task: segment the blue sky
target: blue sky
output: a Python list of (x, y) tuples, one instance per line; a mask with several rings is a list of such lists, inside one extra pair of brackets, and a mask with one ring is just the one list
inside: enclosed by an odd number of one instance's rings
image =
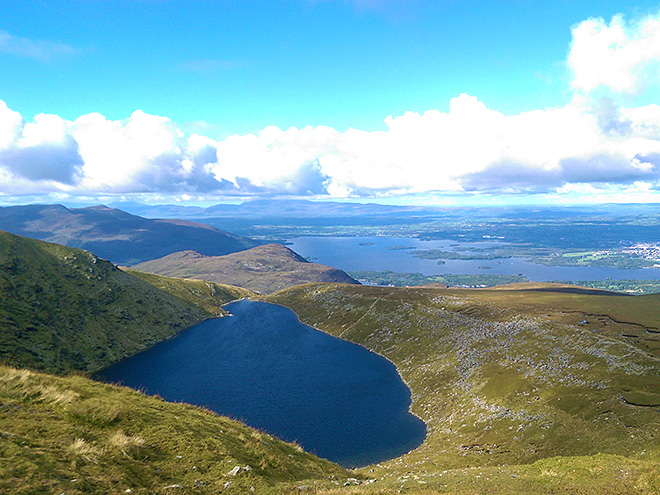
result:
[[(652, 47), (657, 40), (658, 5), (652, 2), (497, 2), (398, 0), (297, 0), (285, 2), (226, 0), (94, 0), (64, 1), (4, 0), (0, 4), (0, 100), (4, 102), (6, 138), (0, 140), (0, 201), (15, 202), (28, 198), (127, 197), (148, 200), (212, 201), (237, 196), (279, 195), (420, 200), (435, 202), (473, 201), (478, 196), (559, 201), (592, 195), (594, 200), (649, 200), (656, 192), (660, 136), (642, 130), (657, 125), (658, 57)], [(557, 141), (564, 154), (540, 151), (537, 158), (524, 148), (524, 129), (537, 124), (538, 133), (561, 134), (561, 119), (585, 121), (575, 134), (584, 136), (592, 148)], [(600, 55), (622, 59), (618, 74), (635, 78), (630, 84), (589, 64)], [(472, 134), (471, 126), (459, 123), (472, 117), (478, 130), (486, 120), (494, 127)], [(444, 141), (465, 147), (444, 156), (438, 149)], [(616, 126), (617, 146), (603, 144)], [(114, 149), (116, 166), (100, 159)], [(603, 33), (616, 39), (598, 48)], [(398, 146), (380, 155), (387, 142)], [(602, 54), (614, 42), (617, 53)], [(102, 143), (116, 143), (104, 153)], [(600, 130), (590, 129), (592, 116)], [(615, 38), (618, 26), (625, 39)], [(485, 147), (483, 155), (470, 149)]]

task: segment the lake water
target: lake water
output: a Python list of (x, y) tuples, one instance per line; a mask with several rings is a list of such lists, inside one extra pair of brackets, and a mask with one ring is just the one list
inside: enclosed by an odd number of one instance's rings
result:
[(411, 396), (392, 363), (360, 346), (341, 340), (302, 324), (293, 312), (286, 308), (265, 303), (243, 300), (225, 306), (233, 316), (206, 321), (180, 333), (175, 337), (101, 371), (95, 376), (105, 381), (120, 382), (131, 387), (144, 389), (148, 394), (158, 394), (170, 401), (180, 401), (203, 406), (247, 423), (289, 441), (295, 440), (306, 450), (347, 467), (362, 466), (399, 456), (420, 445), (427, 434), (424, 423), (409, 412)]
[[(531, 263), (521, 258), (489, 260), (446, 260), (444, 264), (438, 264), (436, 260), (430, 260), (418, 258), (412, 255), (418, 250), (435, 249), (460, 252), (469, 247), (486, 248), (494, 246), (497, 242), (485, 242), (471, 243), (452, 240), (439, 240), (425, 241), (415, 238), (377, 237), (337, 237), (311, 236), (294, 238), (288, 241), (288, 246), (302, 256), (309, 258), (316, 262), (347, 271), (384, 271), (420, 273), (426, 275), (461, 274), (489, 274), (506, 275), (523, 274), (531, 281), (544, 281), (565, 280), (580, 281), (614, 279), (642, 279), (647, 280), (660, 278), (660, 269), (651, 268), (637, 269), (617, 269), (613, 268), (548, 266)], [(393, 247), (407, 247), (412, 249), (388, 249)]]

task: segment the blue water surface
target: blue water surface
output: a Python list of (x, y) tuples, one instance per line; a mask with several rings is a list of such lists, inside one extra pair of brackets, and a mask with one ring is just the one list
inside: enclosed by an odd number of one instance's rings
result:
[[(502, 244), (495, 241), (473, 242), (460, 242), (452, 240), (436, 240), (426, 241), (415, 238), (377, 237), (345, 237), (310, 236), (289, 239), (288, 246), (299, 254), (314, 261), (347, 271), (385, 271), (419, 273), (427, 275), (463, 274), (524, 275), (531, 281), (584, 281), (612, 279), (616, 280), (631, 279), (653, 280), (660, 278), (660, 268), (625, 269), (590, 266), (549, 266), (533, 263), (521, 258), (515, 258), (488, 260), (446, 260), (442, 265), (436, 260), (418, 258), (414, 256), (416, 250), (438, 249), (444, 251), (454, 251), (465, 254), (471, 254), (465, 249), (472, 248), (486, 249)], [(391, 249), (403, 246), (411, 249)]]
[(158, 394), (170, 401), (180, 401), (203, 406), (222, 414), (231, 416), (286, 440), (295, 440), (306, 450), (347, 467), (362, 466), (399, 456), (420, 445), (427, 434), (424, 423), (409, 412), (411, 396), (392, 363), (360, 346), (341, 340), (302, 324), (293, 312), (286, 308), (266, 303), (243, 300), (225, 306), (233, 316), (205, 321), (143, 352), (126, 359), (99, 372), (97, 378), (145, 390), (148, 394)]

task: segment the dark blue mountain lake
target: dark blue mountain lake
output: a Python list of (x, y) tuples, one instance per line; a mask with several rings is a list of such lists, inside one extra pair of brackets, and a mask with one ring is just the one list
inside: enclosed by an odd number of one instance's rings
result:
[(260, 302), (242, 300), (225, 306), (232, 316), (205, 321), (147, 350), (113, 365), (96, 374), (97, 378), (141, 389), (150, 394), (158, 394), (168, 401), (178, 401), (204, 406), (220, 414), (227, 415), (288, 441), (296, 441), (306, 450), (347, 467), (362, 466), (399, 456), (419, 446), (425, 437), (426, 429), (423, 422), (409, 412), (411, 394), (392, 363), (360, 346), (339, 339), (302, 324), (294, 313), (287, 308)]

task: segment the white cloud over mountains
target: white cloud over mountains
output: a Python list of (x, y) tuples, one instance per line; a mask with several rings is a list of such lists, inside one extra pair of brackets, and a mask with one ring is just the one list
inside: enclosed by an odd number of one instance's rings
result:
[(234, 135), (220, 141), (196, 134), (187, 137), (170, 119), (137, 111), (125, 120), (114, 121), (94, 112), (70, 122), (54, 115), (38, 115), (29, 123), (0, 100), (0, 193), (11, 195), (57, 192), (75, 195), (97, 195), (138, 193), (216, 195), (376, 196), (406, 194), (451, 194), (485, 192), (496, 194), (608, 192), (653, 192), (660, 187), (660, 105), (627, 108), (617, 103), (617, 94), (643, 91), (645, 86), (657, 84), (660, 58), (660, 14), (628, 24), (618, 15), (609, 24), (601, 19), (590, 19), (573, 27), (573, 41), (568, 59), (577, 95), (564, 106), (507, 116), (489, 108), (475, 97), (463, 94), (451, 100), (448, 113), (432, 109), (422, 114), (410, 112), (385, 119), (386, 131), (365, 131), (352, 129), (342, 132), (323, 126), (286, 129), (268, 127), (256, 134)]

